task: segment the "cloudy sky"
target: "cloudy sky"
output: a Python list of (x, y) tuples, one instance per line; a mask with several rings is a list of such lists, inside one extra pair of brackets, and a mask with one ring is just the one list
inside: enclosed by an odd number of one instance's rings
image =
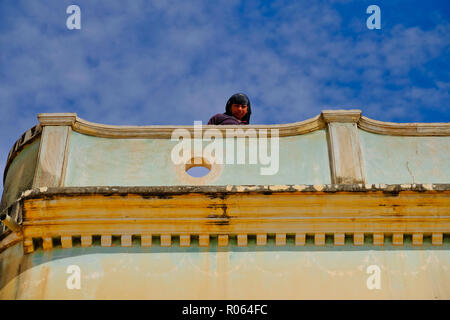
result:
[[(9, 149), (22, 133), (37, 123), (36, 114), (44, 112), (76, 112), (78, 116), (89, 121), (117, 125), (193, 125), (193, 120), (202, 120), (205, 124), (211, 116), (224, 110), (226, 99), (235, 92), (245, 92), (252, 99), (252, 124), (270, 124), (296, 122), (315, 116), (323, 109), (360, 108), (364, 115), (377, 120), (400, 122), (450, 122), (450, 1), (446, 0), (294, 1), (170, 0), (0, 0), (0, 167), (4, 168)], [(366, 8), (373, 3), (381, 7), (381, 30), (368, 30)], [(67, 6), (75, 4), (81, 8), (81, 30), (67, 30)]]

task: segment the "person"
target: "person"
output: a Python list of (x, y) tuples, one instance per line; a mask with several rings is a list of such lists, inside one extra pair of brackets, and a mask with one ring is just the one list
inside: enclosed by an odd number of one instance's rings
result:
[(236, 93), (229, 98), (226, 104), (226, 113), (220, 113), (215, 115), (208, 121), (208, 125), (248, 125), (250, 121), (251, 110), (251, 106), (249, 98), (245, 94), (241, 93)]

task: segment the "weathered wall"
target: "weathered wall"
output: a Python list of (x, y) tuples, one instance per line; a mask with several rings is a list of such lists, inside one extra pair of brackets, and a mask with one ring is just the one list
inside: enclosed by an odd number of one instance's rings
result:
[[(45, 252), (40, 250), (22, 257), (21, 243), (0, 254), (0, 263), (2, 274), (16, 275), (3, 281), (0, 295), (1, 299), (216, 299), (450, 299), (450, 255), (448, 250), (444, 250), (424, 244), (424, 248), (413, 248), (407, 244), (401, 249), (392, 250), (389, 244), (380, 249), (368, 246), (359, 249), (347, 244), (345, 248), (337, 249), (331, 245), (318, 249), (308, 245), (300, 249), (293, 246), (281, 248), (271, 245), (261, 250), (251, 245), (246, 248), (232, 247), (228, 250), (171, 247), (163, 248), (156, 246), (149, 248), (92, 247), (88, 248), (56, 249)], [(66, 268), (71, 265), (80, 265), (81, 289), (68, 290), (66, 284), (69, 275)], [(376, 265), (380, 268), (381, 289), (368, 290), (366, 283), (370, 275), (366, 272), (368, 265)]]
[[(3, 209), (27, 189), (17, 209), (24, 209), (24, 223), (18, 232), (0, 238), (0, 298), (11, 299), (113, 298), (202, 299), (294, 299), (311, 298), (450, 299), (448, 187), (441, 184), (450, 183), (450, 124), (396, 124), (379, 122), (362, 117), (359, 110), (333, 110), (301, 123), (280, 125), (279, 171), (274, 175), (261, 175), (260, 170), (264, 165), (226, 165), (213, 167), (214, 176), (204, 180), (187, 180), (184, 166), (176, 166), (171, 160), (171, 150), (178, 143), (169, 139), (174, 126), (120, 127), (93, 124), (78, 118), (73, 114), (45, 114), (38, 116), (43, 135), (40, 142), (33, 133), (25, 134), (10, 152), (2, 204)], [(54, 197), (66, 187), (101, 186), (165, 186), (182, 185), (224, 186), (227, 192), (235, 189), (242, 193), (230, 197), (231, 202), (206, 189), (204, 202), (180, 192), (184, 202), (162, 192), (149, 196), (146, 192), (127, 198), (127, 191), (114, 195), (112, 188), (81, 203), (82, 188), (60, 203)], [(82, 290), (68, 290), (66, 285), (68, 265), (80, 265), (82, 273)], [(374, 264), (381, 268), (381, 290), (368, 290), (366, 267)], [(211, 239), (211, 246), (180, 247), (176, 239), (190, 239), (191, 235)], [(218, 247), (213, 239), (223, 230), (232, 243)], [(255, 231), (264, 241), (267, 233), (279, 240), (255, 247)], [(249, 223), (239, 224), (240, 229), (233, 230), (235, 219), (247, 214)], [(261, 188), (258, 199), (245, 193), (243, 184), (254, 190)], [(271, 191), (294, 190), (300, 194), (279, 196)], [(249, 233), (248, 246), (235, 246), (236, 231), (246, 244)], [(130, 246), (132, 236), (140, 235), (143, 243)], [(148, 247), (151, 236), (166, 240)], [(363, 241), (368, 234), (373, 236), (372, 246)], [(200, 221), (206, 222), (197, 231), (191, 227)], [(357, 246), (345, 242), (350, 234)], [(113, 239), (118, 236), (122, 237), (121, 248)], [(171, 247), (160, 247), (173, 237)], [(325, 246), (326, 235), (335, 237)], [(308, 242), (308, 237), (314, 237), (315, 247)], [(42, 247), (32, 245), (34, 241), (42, 241)], [(93, 242), (97, 236), (101, 236), (101, 244)], [(301, 245), (291, 244), (294, 236)], [(397, 184), (389, 190), (384, 184)], [(164, 219), (153, 219), (161, 212)], [(80, 237), (81, 245), (71, 241)], [(262, 218), (273, 230), (261, 223)], [(288, 233), (291, 239), (284, 243)], [(249, 226), (256, 226), (252, 233)]]
[(371, 184), (376, 183), (395, 184), (410, 183), (448, 183), (450, 180), (450, 137), (413, 137), (391, 136), (375, 134), (359, 130), (360, 140), (367, 182)]
[[(116, 139), (93, 137), (73, 132), (71, 137), (66, 176), (64, 186), (131, 186), (182, 185), (189, 184), (177, 177), (176, 166), (171, 159), (171, 152), (174, 146), (178, 143), (169, 139)], [(243, 184), (247, 185), (292, 184), (325, 184), (331, 182), (327, 146), (326, 133), (324, 129), (309, 134), (280, 138), (279, 149), (279, 172), (274, 175), (260, 175), (260, 168), (269, 165), (248, 164), (248, 139), (246, 139), (246, 147), (247, 159), (245, 165), (237, 164), (229, 164), (224, 165), (221, 174), (209, 185), (236, 185)], [(204, 146), (209, 145), (205, 141)]]
[[(159, 186), (182, 185), (248, 185), (381, 184), (448, 183), (450, 179), (450, 124), (397, 124), (381, 122), (362, 117), (360, 110), (329, 110), (314, 118), (293, 124), (266, 126), (249, 126), (257, 131), (261, 129), (280, 130), (278, 171), (273, 175), (261, 175), (261, 169), (270, 166), (262, 163), (258, 155), (258, 164), (249, 164), (249, 142), (246, 137), (246, 164), (226, 164), (213, 167), (210, 174), (203, 179), (193, 179), (186, 172), (186, 167), (173, 164), (170, 153), (179, 142), (170, 140), (171, 134), (179, 127), (161, 126), (135, 127), (109, 126), (90, 123), (78, 118), (73, 114), (40, 114), (39, 118), (42, 138), (24, 146), (19, 155), (13, 152), (8, 160), (8, 168), (4, 189), (2, 208), (9, 204), (26, 188), (74, 186)], [(187, 126), (182, 128), (193, 135), (193, 126)], [(205, 126), (203, 130), (209, 129), (222, 126)], [(224, 147), (229, 139), (223, 139)], [(28, 134), (29, 139), (33, 139), (34, 135)], [(210, 143), (204, 142), (203, 148)], [(237, 161), (236, 154), (233, 160)]]
[(12, 204), (20, 195), (23, 191), (31, 189), (35, 172), (40, 142), (40, 139), (38, 138), (20, 152), (11, 164), (5, 179), (2, 203), (0, 207), (0, 211)]

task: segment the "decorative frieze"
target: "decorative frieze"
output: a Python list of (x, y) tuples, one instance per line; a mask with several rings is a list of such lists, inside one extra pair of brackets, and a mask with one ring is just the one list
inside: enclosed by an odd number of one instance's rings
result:
[(318, 246), (322, 246), (325, 245), (325, 233), (315, 233), (314, 236), (314, 244)]
[(392, 237), (392, 244), (397, 246), (399, 245), (403, 245), (403, 233), (394, 233)]
[(200, 234), (199, 237), (199, 246), (204, 247), (208, 247), (209, 245), (210, 238), (209, 234)]
[[(63, 249), (71, 248), (80, 244), (74, 244), (73, 237), (68, 235), (60, 235), (54, 234), (50, 236), (38, 237), (32, 239), (28, 238), (19, 237), (15, 234), (10, 234), (8, 239), (8, 237), (0, 242), (0, 252), (5, 248), (9, 246), (8, 242), (16, 243), (23, 240), (24, 253), (31, 253), (38, 249), (48, 250), (52, 250), (56, 243), (60, 242)], [(353, 233), (353, 244), (358, 246), (367, 245), (381, 246), (385, 244), (385, 234), (380, 232), (373, 233), (373, 242), (365, 241), (364, 233)], [(295, 244), (288, 244), (286, 233), (275, 234), (275, 246), (306, 246), (306, 233), (295, 233)], [(160, 247), (172, 247), (172, 236), (177, 236), (174, 234), (160, 234)], [(179, 235), (180, 243), (180, 247), (193, 247), (191, 237), (197, 235), (187, 234)], [(211, 234), (198, 234), (198, 247), (207, 247), (211, 245), (210, 240)], [(81, 246), (84, 248), (94, 246), (99, 244), (92, 241), (94, 237), (91, 235), (81, 235)], [(392, 244), (396, 246), (404, 246), (405, 233), (394, 233), (392, 236)], [(138, 245), (138, 242), (133, 244), (133, 236), (128, 234), (120, 237), (122, 247), (130, 247)], [(314, 246), (324, 246), (326, 243), (326, 233), (314, 233)], [(345, 246), (345, 233), (337, 231), (334, 235), (334, 246)], [(217, 247), (227, 247), (230, 245), (229, 240), (229, 235), (221, 234), (217, 236)], [(423, 233), (411, 233), (412, 245), (417, 246), (423, 246)], [(141, 238), (140, 247), (148, 247), (152, 246), (152, 236), (148, 234), (143, 235), (135, 235)], [(267, 239), (267, 234), (256, 234), (256, 246), (260, 247), (273, 245), (268, 244)], [(103, 247), (112, 247), (112, 235), (100, 235), (100, 245)], [(237, 237), (237, 247), (243, 247), (248, 246), (248, 234), (239, 234)], [(432, 245), (443, 245), (443, 239), (444, 235), (441, 233), (432, 233)]]
[(81, 246), (84, 247), (88, 247), (92, 245), (92, 235), (82, 235), (81, 238)]
[(412, 244), (416, 246), (420, 246), (423, 245), (423, 234), (421, 233), (414, 233), (412, 236)]
[(343, 233), (335, 233), (334, 236), (334, 245), (340, 246), (345, 245), (345, 234)]
[(439, 245), (439, 246), (443, 244), (443, 234), (441, 233), (433, 233), (432, 236), (432, 244), (435, 245)]
[[(385, 245), (384, 236), (392, 237), (392, 244), (396, 246), (405, 245), (405, 235), (412, 236), (412, 245), (423, 245), (424, 234), (432, 236), (432, 245), (444, 245), (444, 234), (450, 231), (450, 217), (449, 186), (436, 184), (424, 185), (361, 185), (341, 186), (327, 185), (313, 186), (271, 186), (270, 192), (263, 186), (256, 186), (250, 191), (244, 188), (227, 188), (230, 186), (149, 188), (103, 187), (69, 188), (43, 188), (25, 191), (15, 205), (22, 208), (26, 215), (20, 217), (20, 226), (14, 234), (18, 237), (23, 237), (25, 253), (35, 250), (30, 242), (33, 238), (38, 239), (39, 246), (49, 250), (60, 242), (63, 249), (78, 245), (81, 236), (81, 247), (90, 247), (93, 243), (93, 236), (101, 238), (102, 246), (112, 246), (111, 234), (118, 235), (122, 247), (132, 246), (132, 237), (140, 238), (142, 247), (151, 247), (152, 235), (156, 235), (162, 246), (172, 247), (172, 236), (179, 238), (181, 247), (192, 246), (191, 236), (198, 237), (200, 246), (210, 247), (210, 237), (217, 237), (219, 247), (229, 247), (229, 237), (237, 237), (237, 245), (241, 247), (248, 246), (248, 235), (256, 238), (256, 246), (290, 246), (289, 236), (295, 237), (295, 246), (306, 246), (307, 234), (313, 237), (315, 245), (324, 246), (326, 234), (334, 237), (334, 246), (345, 246), (345, 235), (353, 238), (353, 245)], [(220, 218), (210, 216), (211, 207), (218, 204), (229, 214)], [(373, 236), (373, 242), (364, 241), (364, 234)], [(0, 251), (10, 243), (2, 239)], [(267, 234), (275, 236), (274, 241), (268, 241)], [(171, 230), (161, 234), (161, 230)]]
[(163, 247), (170, 247), (171, 245), (171, 235), (169, 234), (161, 234), (160, 237), (160, 245)]
[(144, 247), (151, 247), (152, 245), (152, 235), (150, 234), (142, 234), (141, 237), (141, 246)]
[(295, 236), (295, 245), (298, 246), (304, 246), (306, 242), (306, 234), (304, 233), (296, 233)]
[(191, 245), (191, 241), (190, 243), (191, 238), (190, 234), (181, 234), (179, 238), (180, 238), (180, 246), (183, 247), (187, 247)]
[(286, 244), (286, 234), (282, 233), (277, 233), (275, 238), (275, 242), (276, 246), (285, 246)]
[(222, 247), (227, 246), (228, 246), (229, 240), (229, 239), (228, 235), (220, 234), (222, 235), (218, 235), (218, 246)]
[(112, 243), (112, 236), (110, 235), (102, 235), (101, 238), (101, 246), (104, 247), (111, 247)]
[(380, 246), (384, 244), (384, 234), (382, 233), (374, 233), (373, 236), (373, 243), (374, 245), (378, 245)]
[(257, 234), (256, 237), (256, 244), (259, 246), (265, 246), (267, 243), (267, 234)]
[(61, 237), (61, 244), (62, 248), (72, 248), (72, 236), (64, 235), (62, 236)]
[(24, 254), (31, 253), (34, 251), (34, 247), (33, 242), (31, 238), (25, 238), (23, 242)]
[(121, 246), (124, 247), (131, 247), (132, 245), (132, 236), (130, 235), (122, 235), (121, 238)]
[(44, 237), (43, 240), (43, 249), (46, 250), (51, 250), (53, 247), (52, 238), (50, 237)]
[(357, 232), (359, 233), (353, 233), (353, 243), (355, 246), (359, 246), (364, 245), (364, 233)]
[(247, 246), (247, 234), (238, 234), (237, 237), (237, 245), (240, 246)]

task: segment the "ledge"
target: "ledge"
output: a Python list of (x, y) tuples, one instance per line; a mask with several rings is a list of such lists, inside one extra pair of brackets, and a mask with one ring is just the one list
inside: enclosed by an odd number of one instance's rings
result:
[[(162, 237), (166, 246), (171, 246), (171, 237), (180, 237), (188, 247), (191, 236), (200, 237), (204, 246), (208, 246), (210, 236), (238, 237), (238, 245), (246, 246), (249, 234), (261, 239), (276, 234), (280, 245), (286, 245), (286, 235), (295, 236), (297, 245), (304, 245), (304, 236), (309, 235), (317, 239), (316, 245), (324, 245), (325, 235), (334, 235), (336, 245), (344, 245), (345, 234), (354, 237), (357, 245), (361, 245), (361, 235), (368, 234), (376, 235), (377, 244), (383, 245), (383, 236), (395, 235), (395, 243), (400, 244), (404, 234), (412, 234), (418, 246), (424, 236), (434, 235), (433, 245), (442, 245), (443, 234), (450, 233), (450, 184), (415, 185), (314, 185), (248, 186), (183, 186), (161, 187), (92, 187), (70, 188), (44, 188), (26, 191), (18, 201), (22, 212), (22, 229), (25, 252), (34, 252), (33, 239), (41, 239), (44, 250), (52, 249), (52, 239), (61, 239), (65, 247), (72, 247), (72, 237), (80, 237), (82, 246), (91, 246), (93, 237), (100, 236), (105, 246), (110, 242), (112, 235), (123, 239), (124, 246), (130, 246), (131, 237), (139, 236), (147, 246), (152, 236)], [(267, 242), (260, 240), (261, 246)]]
[[(194, 132), (194, 126), (176, 126), (164, 125), (142, 126), (126, 126), (106, 125), (90, 122), (77, 117), (72, 126), (73, 130), (80, 133), (99, 137), (114, 138), (139, 138), (162, 139), (170, 139), (174, 130), (179, 129), (187, 130), (192, 136)], [(247, 126), (231, 125), (203, 125), (202, 130), (213, 129), (219, 130), (225, 137), (226, 129), (266, 129), (270, 130), (277, 129), (279, 130), (279, 136), (288, 136), (309, 133), (326, 127), (320, 115), (300, 122), (288, 124), (274, 125), (251, 125)], [(268, 136), (271, 135), (269, 130)]]
[(361, 192), (373, 192), (396, 193), (409, 191), (416, 192), (450, 192), (450, 184), (320, 184), (318, 185), (235, 185), (213, 186), (137, 186), (128, 187), (124, 186), (72, 187), (48, 188), (47, 187), (32, 189), (23, 192), (19, 200), (37, 198), (49, 196), (108, 195), (126, 195), (131, 194), (154, 195), (164, 194), (171, 195), (178, 195), (190, 193), (209, 194), (209, 193), (218, 194), (249, 193), (249, 192), (266, 194), (277, 193), (291, 193), (295, 192), (312, 193)]
[[(299, 122), (275, 125), (251, 125), (247, 126), (229, 125), (220, 126), (212, 125), (203, 125), (203, 129), (218, 129), (224, 134), (227, 129), (279, 129), (279, 137), (286, 136), (299, 135), (319, 130), (324, 128), (326, 123), (338, 122), (357, 123), (360, 129), (375, 133), (389, 135), (414, 136), (450, 136), (450, 123), (398, 123), (384, 122), (370, 119), (361, 115), (361, 110), (324, 110), (321, 114), (315, 117)], [(175, 126), (165, 125), (143, 126), (128, 126), (106, 125), (87, 121), (80, 118), (74, 113), (64, 113), (56, 114), (39, 114), (38, 118), (41, 126), (51, 125), (72, 126), (73, 130), (77, 132), (93, 136), (113, 138), (139, 138), (170, 139), (173, 131), (177, 129), (184, 129), (193, 134), (194, 126)]]
[(38, 114), (38, 119), (41, 126), (61, 126), (74, 125), (77, 120), (77, 114), (75, 113), (40, 113), (42, 114)]
[[(203, 125), (202, 130), (213, 129), (219, 130), (225, 135), (227, 129), (255, 129), (259, 135), (259, 129), (267, 129), (268, 138), (271, 136), (271, 130), (277, 129), (280, 137), (299, 135), (316, 131), (325, 128), (327, 123), (338, 122), (356, 123), (360, 129), (370, 132), (379, 134), (397, 136), (450, 136), (450, 123), (398, 123), (384, 122), (370, 119), (361, 115), (361, 110), (324, 110), (320, 115), (300, 122), (275, 125), (251, 125), (247, 126), (227, 125), (222, 126), (210, 125)], [(111, 138), (138, 138), (161, 139), (170, 139), (173, 131), (177, 129), (184, 129), (193, 134), (195, 126), (175, 126), (165, 125), (143, 126), (122, 126), (93, 123), (79, 118), (76, 113), (43, 113), (38, 115), (39, 124), (27, 131), (18, 139), (9, 152), (3, 178), (5, 179), (7, 170), (11, 162), (24, 146), (33, 141), (41, 132), (43, 126), (71, 126), (74, 131), (84, 134), (93, 136)]]
[(326, 110), (322, 111), (322, 116), (325, 122), (328, 123), (334, 122), (347, 123), (357, 123), (361, 117), (361, 110)]
[(400, 123), (384, 122), (375, 120), (362, 116), (358, 123), (358, 127), (363, 130), (374, 133), (386, 135), (399, 136), (450, 136), (450, 123)]

